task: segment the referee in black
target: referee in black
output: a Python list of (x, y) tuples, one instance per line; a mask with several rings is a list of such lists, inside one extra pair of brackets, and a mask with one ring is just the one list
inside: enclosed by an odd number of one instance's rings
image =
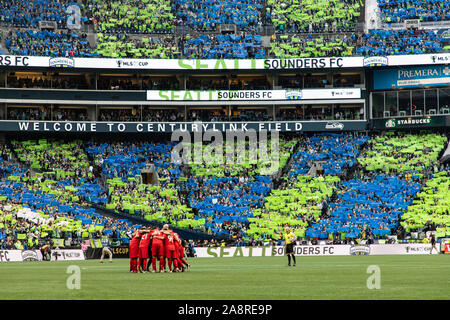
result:
[(293, 266), (296, 266), (296, 259), (294, 253), (294, 246), (297, 239), (297, 236), (293, 233), (291, 232), (289, 227), (286, 228), (285, 241), (285, 248), (286, 254), (288, 258), (288, 266), (291, 266), (291, 256), (293, 260)]
[(432, 234), (430, 238), (431, 245), (430, 254), (432, 254), (433, 249), (435, 249), (439, 255), (439, 252), (436, 246), (436, 239), (434, 234)]

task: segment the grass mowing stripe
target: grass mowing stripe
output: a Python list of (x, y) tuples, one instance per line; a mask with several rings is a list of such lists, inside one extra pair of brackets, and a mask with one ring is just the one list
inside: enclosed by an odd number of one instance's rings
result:
[[(427, 256), (412, 255), (410, 256), (369, 256), (297, 257), (297, 267), (286, 267), (287, 257), (262, 257), (208, 258), (189, 259), (193, 270), (182, 273), (144, 274), (132, 274), (128, 272), (130, 262), (126, 259), (115, 259), (113, 263), (106, 262), (101, 265), (98, 260), (76, 261), (9, 263), (0, 264), (0, 299), (188, 299), (362, 299), (448, 299), (450, 286), (448, 274), (450, 270), (449, 256)], [(66, 282), (69, 275), (66, 271), (69, 265), (78, 265), (81, 270), (81, 290), (67, 290)], [(378, 265), (381, 270), (381, 290), (369, 290), (366, 286), (367, 278), (371, 275), (366, 272), (369, 265)]]

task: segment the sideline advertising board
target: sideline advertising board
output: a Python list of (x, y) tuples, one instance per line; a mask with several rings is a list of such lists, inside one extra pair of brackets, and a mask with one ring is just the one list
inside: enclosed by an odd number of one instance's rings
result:
[[(19, 262), (38, 261), (42, 261), (42, 255), (40, 250), (0, 250), (0, 262)], [(51, 251), (51, 261), (60, 261), (85, 260), (84, 252), (79, 249), (59, 249)]]
[[(407, 244), (383, 244), (361, 245), (298, 245), (294, 247), (294, 254), (297, 256), (338, 256), (361, 255), (403, 255), (426, 254), (430, 254), (431, 244), (415, 243)], [(254, 257), (277, 256), (285, 256), (285, 246), (266, 246), (264, 247), (195, 247), (197, 257), (204, 258), (239, 257)], [(438, 254), (440, 251), (440, 244), (436, 243), (437, 251), (433, 250), (432, 254)]]

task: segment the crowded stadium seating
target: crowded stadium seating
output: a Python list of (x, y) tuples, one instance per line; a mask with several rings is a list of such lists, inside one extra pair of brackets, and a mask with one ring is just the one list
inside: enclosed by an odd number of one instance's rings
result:
[(340, 234), (344, 238), (359, 238), (363, 230), (370, 232), (377, 238), (392, 234), (391, 230), (397, 228), (402, 213), (412, 202), (415, 195), (420, 189), (420, 184), (402, 180), (396, 177), (390, 177), (382, 175), (374, 175), (372, 181), (366, 182), (358, 180), (351, 180), (342, 183), (340, 192), (338, 195), (338, 202), (330, 204), (331, 211), (328, 218), (314, 224), (307, 230), (307, 235), (311, 237), (317, 237), (323, 239), (328, 238), (329, 234)]
[(305, 238), (309, 223), (315, 222), (319, 220), (322, 213), (322, 202), (328, 198), (330, 198), (335, 190), (340, 178), (335, 176), (317, 177), (313, 178), (306, 175), (300, 175), (293, 179), (286, 178), (278, 189), (271, 190), (271, 194), (265, 198), (265, 203), (263, 208), (254, 212), (255, 217), (248, 219), (251, 223), (245, 233), (253, 239), (260, 240), (277, 240), (283, 234), (285, 227), (289, 226), (296, 235), (301, 238)]
[(450, 233), (450, 229), (448, 227), (450, 223), (449, 218), (450, 197), (449, 192), (450, 182), (449, 173), (446, 171), (441, 171), (434, 174), (432, 179), (428, 180), (420, 193), (417, 194), (417, 199), (414, 200), (412, 205), (409, 206), (407, 212), (403, 215), (401, 224), (407, 232), (414, 231), (423, 230), (428, 226), (430, 230), (435, 229), (437, 232), (436, 237), (445, 237)]
[(355, 54), (357, 35), (353, 33), (349, 35), (346, 34), (342, 35), (320, 36), (312, 37), (310, 33), (307, 37), (289, 34), (279, 35), (273, 35), (270, 45), (270, 49), (269, 53), (275, 57), (279, 58), (308, 57), (326, 57), (347, 56), (351, 56)]
[(368, 136), (353, 137), (347, 134), (340, 134), (325, 133), (315, 135), (311, 137), (306, 137), (301, 145), (301, 149), (293, 155), (293, 162), (291, 167), (290, 176), (295, 176), (299, 174), (307, 174), (311, 167), (312, 161), (321, 161), (325, 175), (337, 175), (342, 174), (344, 169), (348, 168), (353, 166), (359, 154), (359, 148), (369, 140)]
[(386, 30), (369, 30), (369, 33), (364, 34), (360, 45), (355, 53), (367, 56), (378, 55), (397, 55), (414, 54), (437, 53), (442, 52), (445, 40), (440, 37), (434, 31), (416, 30), (400, 30), (396, 31)]
[(79, 57), (88, 57), (92, 56), (92, 51), (86, 38), (87, 34), (79, 34), (74, 32), (66, 31), (53, 32), (49, 31), (41, 31), (28, 30), (24, 31), (18, 31), (14, 33), (11, 32), (5, 39), (6, 47), (11, 55), (46, 56), (56, 56)]
[(360, 10), (363, 6), (363, 1), (359, 0), (324, 0), (320, 1), (308, 0), (300, 1), (294, 0), (286, 1), (268, 0), (267, 3), (273, 25), (278, 32), (287, 33), (305, 33), (350, 32), (355, 30), (355, 25), (361, 13)]
[(188, 0), (172, 0), (172, 9), (176, 16), (176, 24), (180, 26), (189, 26), (197, 30), (215, 30), (218, 25), (225, 24), (233, 24), (239, 27), (243, 30), (253, 30), (263, 21), (263, 14), (264, 0), (227, 1), (209, 0), (198, 1)]
[[(128, 232), (134, 227), (130, 222), (97, 213), (95, 204), (111, 211), (187, 229), (203, 231), (247, 244), (278, 240), (286, 226), (291, 226), (298, 237), (313, 239), (382, 239), (396, 233), (400, 225), (409, 232), (434, 224), (440, 235), (447, 234), (448, 173), (436, 166), (436, 160), (447, 138), (439, 134), (415, 135), (411, 134), (375, 136), (362, 136), (346, 134), (314, 134), (295, 137), (281, 136), (280, 147), (280, 167), (275, 170), (265, 170), (264, 166), (274, 159), (257, 161), (256, 166), (247, 162), (230, 165), (188, 162), (187, 170), (183, 173), (178, 163), (171, 163), (170, 156), (174, 143), (160, 142), (98, 142), (39, 140), (11, 141), (11, 147), (4, 145), (0, 150), (0, 212), (0, 238), (24, 247), (37, 245), (36, 239), (73, 239), (74, 243), (97, 237), (112, 237), (126, 241)], [(160, 179), (160, 185), (144, 184), (140, 173), (147, 163), (154, 163)], [(307, 175), (312, 163), (323, 160), (323, 172), (316, 172), (316, 177)], [(106, 184), (100, 183), (103, 174)], [(20, 164), (14, 162), (16, 156)]]
[(430, 22), (446, 20), (450, 20), (450, 2), (443, 0), (377, 0), (380, 11), (380, 17), (383, 22), (388, 23), (397, 23), (402, 22), (407, 19), (418, 19), (424, 22)]
[[(95, 208), (90, 207), (94, 203), (107, 203), (105, 192), (101, 189), (92, 173), (81, 170), (88, 164), (82, 160), (83, 151), (78, 142), (65, 144), (57, 141), (48, 142), (45, 138), (38, 141), (12, 141), (13, 150), (3, 147), (1, 167), (3, 172), (8, 176), (0, 182), (0, 237), (10, 243), (14, 242), (15, 247), (23, 249), (39, 247), (42, 243), (38, 240), (62, 239), (71, 240), (74, 245), (79, 245), (85, 239), (105, 237), (109, 237), (127, 242), (129, 238), (127, 234), (136, 226), (124, 219), (116, 219), (97, 213)], [(15, 154), (21, 163), (15, 163)]]
[(406, 134), (402, 136), (390, 136), (378, 137), (370, 141), (370, 146), (357, 161), (364, 166), (366, 170), (381, 173), (386, 173), (393, 172), (394, 174), (401, 173), (411, 173), (413, 178), (421, 178), (425, 172), (431, 169), (443, 147), (447, 137), (436, 134), (416, 135), (410, 134)]
[[(70, 6), (75, 6), (81, 9), (81, 7), (74, 0), (60, 0), (56, 1), (50, 0), (12, 0), (8, 1), (2, 1), (0, 5), (0, 22), (9, 26), (25, 28), (32, 27), (38, 27), (40, 21), (49, 21), (56, 22), (59, 28), (66, 28), (68, 18), (75, 13), (76, 9)], [(81, 19), (85, 22), (85, 18)]]
[[(0, 22), (9, 27), (9, 32), (3, 36), (8, 54), (21, 55), (90, 57), (171, 59), (184, 58), (206, 59), (229, 58), (236, 59), (273, 57), (278, 58), (309, 57), (395, 55), (445, 52), (449, 47), (446, 39), (438, 36), (435, 29), (374, 29), (364, 33), (357, 26), (364, 10), (364, 0), (353, 0), (291, 1), (287, 3), (273, 0), (215, 1), (166, 0), (161, 2), (152, 0), (141, 1), (129, 0), (103, 1), (85, 0), (82, 6), (69, 1), (32, 0), (32, 10), (27, 10), (23, 0), (14, 0), (0, 5)], [(449, 6), (447, 2), (428, 0), (378, 0), (381, 20), (386, 23), (395, 23), (410, 19), (419, 19), (424, 22), (450, 20)], [(86, 33), (68, 29), (67, 25), (75, 15), (82, 26), (93, 26), (94, 37), (89, 40)], [(57, 23), (59, 30), (37, 30), (40, 21), (53, 21)], [(222, 34), (217, 34), (218, 26), (231, 24), (237, 28)], [(273, 27), (274, 32), (268, 34), (262, 30), (266, 26)], [(263, 43), (262, 34), (269, 36), (268, 42)], [(185, 29), (179, 33), (175, 32), (177, 27)]]
[(154, 0), (118, 0), (114, 1), (100, 0), (89, 0), (85, 1), (90, 13), (89, 17), (93, 22), (98, 32), (114, 34), (121, 33), (139, 33), (168, 32), (174, 28), (172, 21), (173, 17), (170, 7), (170, 1), (166, 0), (162, 1)]
[(261, 59), (265, 57), (265, 51), (261, 45), (262, 40), (260, 35), (245, 34), (229, 35), (219, 35), (215, 36), (203, 34), (197, 38), (190, 37), (186, 37), (185, 42), (183, 44), (184, 49), (183, 52), (184, 56), (188, 58), (207, 59), (239, 59), (252, 58)]

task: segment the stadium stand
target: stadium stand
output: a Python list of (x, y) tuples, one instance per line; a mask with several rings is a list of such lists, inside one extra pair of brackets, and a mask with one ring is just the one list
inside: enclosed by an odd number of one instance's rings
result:
[(447, 137), (437, 134), (432, 134), (420, 135), (406, 134), (402, 136), (390, 136), (378, 137), (369, 141), (369, 146), (358, 159), (359, 163), (364, 166), (367, 171), (373, 171), (379, 173), (387, 173), (402, 174), (406, 173), (412, 175), (412, 178), (422, 178), (425, 173), (429, 173), (436, 161), (440, 152), (444, 147), (444, 142), (446, 142)]
[(265, 1), (259, 0), (248, 0), (238, 1), (234, 0), (230, 1), (208, 0), (197, 1), (189, 0), (174, 0), (172, 3), (172, 9), (176, 16), (176, 25), (183, 26), (189, 26), (195, 30), (206, 31), (210, 31), (215, 30), (217, 26), (224, 24), (232, 24), (237, 26), (242, 30), (255, 30), (258, 26), (262, 25), (265, 16), (263, 10)]
[(188, 35), (185, 38), (183, 42), (183, 53), (186, 58), (208, 59), (244, 59), (248, 58), (263, 59), (265, 56), (265, 51), (261, 45), (262, 40), (260, 35), (244, 34), (226, 35), (207, 35), (203, 34), (197, 38), (194, 38)]
[[(14, 27), (27, 28), (31, 27), (34, 28), (39, 26), (39, 22), (44, 21), (51, 21), (57, 23), (58, 28), (66, 28), (68, 17), (74, 14), (75, 9), (69, 6), (76, 6), (81, 9), (80, 5), (72, 0), (61, 0), (57, 1), (47, 0), (11, 0), (9, 1), (2, 1), (0, 8), (0, 22), (5, 25)], [(84, 22), (84, 17), (81, 17)]]
[(174, 37), (170, 36), (161, 36), (157, 38), (144, 36), (140, 38), (131, 38), (127, 35), (123, 33), (112, 34), (97, 33), (97, 46), (93, 54), (93, 55), (113, 58), (142, 58), (165, 59), (170, 59), (179, 58), (181, 54), (178, 43), (175, 42)]
[(255, 217), (247, 219), (251, 222), (246, 232), (251, 239), (262, 240), (279, 240), (284, 231), (285, 227), (289, 226), (298, 237), (305, 238), (307, 228), (310, 224), (318, 221), (322, 215), (323, 201), (329, 200), (335, 190), (340, 178), (335, 176), (318, 177), (314, 177), (303, 175), (298, 175), (295, 179), (286, 177), (278, 189), (273, 189), (269, 196), (265, 197), (264, 207), (254, 212)]
[(307, 37), (289, 34), (279, 35), (273, 35), (271, 39), (269, 54), (277, 58), (310, 57), (324, 57), (351, 56), (356, 54), (356, 46), (358, 39), (358, 35), (354, 33), (349, 35), (345, 34), (343, 35), (335, 34), (323, 36), (318, 36), (312, 37), (311, 33)]
[(18, 31), (14, 34), (12, 31), (5, 39), (6, 47), (10, 54), (15, 55), (46, 56), (80, 57), (88, 57), (92, 56), (91, 49), (87, 40), (87, 35), (68, 31), (50, 32), (52, 31), (41, 31), (27, 30), (25, 31)]
[(377, 0), (380, 11), (380, 17), (383, 22), (388, 23), (397, 23), (402, 22), (407, 19), (418, 19), (423, 22), (434, 21), (450, 20), (450, 4), (448, 1), (426, 0)]
[(359, 0), (346, 0), (342, 1), (336, 0), (328, 0), (316, 1), (310, 0), (302, 1), (292, 0), (288, 1), (268, 0), (267, 5), (268, 11), (272, 22), (276, 30), (281, 33), (307, 33), (350, 32), (355, 31), (355, 26), (361, 13), (360, 11), (363, 6), (363, 1)]
[(401, 226), (408, 232), (421, 230), (425, 231), (437, 231), (436, 237), (441, 238), (448, 236), (450, 232), (448, 228), (450, 223), (449, 218), (450, 197), (449, 194), (450, 181), (448, 171), (441, 171), (434, 174), (432, 179), (428, 180), (420, 193), (417, 194), (417, 199), (414, 200), (412, 205), (409, 206), (407, 211), (402, 217)]
[[(85, 239), (108, 237), (127, 242), (129, 232), (135, 228), (129, 221), (122, 219), (116, 219), (97, 213), (95, 209), (90, 207), (90, 203), (105, 203), (107, 199), (104, 192), (100, 187), (91, 173), (80, 170), (89, 163), (80, 160), (84, 157), (79, 143), (64, 144), (55, 141), (51, 142), (42, 139), (38, 141), (12, 141), (13, 150), (2, 146), (2, 159), (1, 163), (2, 173), (8, 173), (6, 179), (0, 182), (0, 235), (2, 248), (6, 248), (12, 245), (16, 248), (22, 249), (37, 248), (43, 243), (39, 241), (53, 240), (55, 246), (64, 246), (64, 241), (69, 241), (70, 245), (79, 245)], [(16, 154), (21, 164), (15, 162)]]
[(413, 199), (415, 195), (420, 189), (420, 184), (402, 180), (396, 177), (389, 177), (382, 175), (374, 175), (373, 181), (365, 182), (358, 180), (351, 180), (342, 183), (337, 201), (330, 204), (330, 208), (329, 217), (317, 223), (313, 224), (306, 234), (311, 237), (317, 237), (321, 239), (327, 239), (329, 235), (340, 234), (341, 239), (350, 238), (360, 238), (363, 231), (368, 235), (371, 233), (377, 238), (390, 235), (392, 230), (397, 228), (402, 211), (407, 209), (408, 205), (412, 204)]
[(314, 161), (320, 161), (325, 175), (337, 175), (342, 174), (344, 169), (352, 167), (356, 163), (356, 159), (359, 154), (359, 148), (369, 140), (368, 136), (353, 137), (347, 134), (328, 134), (324, 133), (315, 135), (311, 137), (306, 137), (302, 144), (302, 148), (293, 155), (293, 161), (289, 175), (290, 177), (308, 173)]
[(174, 28), (173, 19), (174, 17), (171, 11), (170, 5), (171, 1), (165, 0), (161, 1), (153, 0), (118, 0), (114, 1), (100, 0), (85, 0), (85, 6), (88, 10), (88, 19), (92, 21), (97, 31), (103, 33), (115, 34), (120, 33), (133, 34), (140, 33), (144, 34), (149, 33), (168, 33)]
[(397, 55), (414, 54), (437, 53), (443, 50), (444, 39), (439, 37), (436, 32), (432, 31), (419, 30), (400, 30), (396, 31), (382, 30), (369, 30), (369, 33), (362, 35), (361, 43), (355, 53), (360, 54), (367, 56), (378, 55)]

